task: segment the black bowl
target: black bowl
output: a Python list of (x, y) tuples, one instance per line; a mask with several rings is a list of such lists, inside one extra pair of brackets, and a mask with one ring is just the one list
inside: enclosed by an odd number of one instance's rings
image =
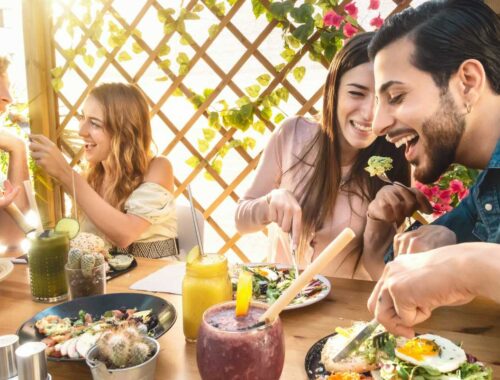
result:
[[(35, 329), (35, 322), (49, 315), (56, 315), (62, 318), (73, 318), (78, 317), (79, 310), (83, 310), (96, 318), (100, 318), (106, 311), (123, 308), (131, 309), (135, 308), (139, 311), (151, 309), (158, 319), (158, 324), (149, 331), (149, 335), (156, 339), (160, 337), (168, 331), (174, 324), (177, 318), (176, 311), (173, 305), (164, 299), (150, 295), (138, 293), (115, 293), (79, 298), (46, 309), (38, 313), (21, 325), (17, 331), (21, 344), (30, 341), (40, 341), (45, 337)], [(58, 358), (48, 357), (49, 360), (56, 361), (81, 361), (85, 359)]]
[(330, 372), (326, 370), (321, 361), (321, 352), (328, 339), (337, 333), (333, 333), (321, 339), (314, 344), (308, 351), (305, 358), (305, 368), (308, 379), (313, 380), (317, 378), (317, 376), (323, 375), (324, 376), (330, 375)]

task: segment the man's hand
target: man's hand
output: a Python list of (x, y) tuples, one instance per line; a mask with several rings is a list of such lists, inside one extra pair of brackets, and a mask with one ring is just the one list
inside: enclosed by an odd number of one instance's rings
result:
[(284, 232), (287, 233), (292, 232), (293, 239), (294, 244), (298, 244), (301, 228), (302, 211), (300, 206), (292, 193), (285, 189), (274, 189), (269, 193), (267, 197), (269, 205), (269, 217), (270, 221), (277, 223)]
[(411, 216), (416, 210), (420, 210), (426, 213), (432, 212), (432, 208), (425, 196), (418, 189), (404, 187), (404, 186), (395, 184), (382, 187), (377, 193), (375, 199), (368, 205), (368, 214), (371, 218), (387, 222), (391, 224), (395, 222), (398, 226), (402, 224), (405, 218)]
[(394, 235), (394, 250), (395, 254), (423, 252), (433, 249), (449, 245), (457, 244), (456, 234), (451, 230), (446, 227), (438, 225), (424, 225), (415, 230)]
[(1, 191), (1, 187), (0, 190), (0, 208), (4, 208), (8, 206), (9, 204), (13, 202), (13, 201), (21, 189), (18, 186), (14, 187), (11, 184), (7, 179), (4, 183), (5, 192)]
[(457, 305), (470, 302), (475, 296), (470, 290), (472, 288), (469, 284), (471, 280), (464, 269), (474, 258), (467, 254), (467, 250), (461, 249), (461, 245), (455, 245), (440, 248), (424, 253), (400, 256), (386, 266), (381, 278), (375, 287), (368, 301), (368, 309), (374, 314), (376, 319), (386, 327), (389, 332), (408, 337), (414, 337), (413, 326), (422, 322), (430, 317), (432, 310), (440, 306)]

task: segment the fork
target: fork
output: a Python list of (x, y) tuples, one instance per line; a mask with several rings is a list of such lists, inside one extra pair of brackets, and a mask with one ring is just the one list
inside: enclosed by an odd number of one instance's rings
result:
[(299, 273), (296, 256), (296, 250), (295, 245), (293, 241), (293, 237), (291, 233), (289, 233), (290, 243), (290, 248), (293, 266), (294, 266), (295, 274), (295, 278), (298, 278), (299, 274)]
[(387, 331), (383, 331), (373, 336), (372, 340), (373, 342), (373, 346), (377, 349), (382, 349), (388, 341), (389, 339), (389, 334)]
[[(405, 186), (405, 185), (398, 182), (394, 182), (389, 179), (385, 172), (381, 174), (377, 174), (377, 177), (384, 182), (389, 183), (387, 184), (397, 185), (409, 190), (409, 187)], [(428, 224), (428, 222), (425, 218), (419, 211), (415, 211), (411, 216), (413, 219), (419, 222), (424, 225)]]

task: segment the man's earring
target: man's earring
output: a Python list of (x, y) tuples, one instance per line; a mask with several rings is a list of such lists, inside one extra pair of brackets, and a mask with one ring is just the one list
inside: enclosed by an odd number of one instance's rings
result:
[(467, 114), (470, 114), (472, 107), (470, 104), (465, 104), (466, 110), (467, 110)]

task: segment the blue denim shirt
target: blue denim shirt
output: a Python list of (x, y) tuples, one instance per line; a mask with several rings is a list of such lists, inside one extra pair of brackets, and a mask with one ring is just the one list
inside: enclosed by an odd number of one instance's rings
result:
[[(495, 149), (487, 166), (470, 189), (470, 193), (455, 209), (435, 220), (432, 224), (445, 226), (455, 232), (458, 243), (479, 241), (484, 242), (500, 243), (500, 140), (498, 140)], [(385, 256), (386, 263), (394, 258), (392, 245)], [(414, 225), (411, 229), (418, 228), (419, 225)]]

